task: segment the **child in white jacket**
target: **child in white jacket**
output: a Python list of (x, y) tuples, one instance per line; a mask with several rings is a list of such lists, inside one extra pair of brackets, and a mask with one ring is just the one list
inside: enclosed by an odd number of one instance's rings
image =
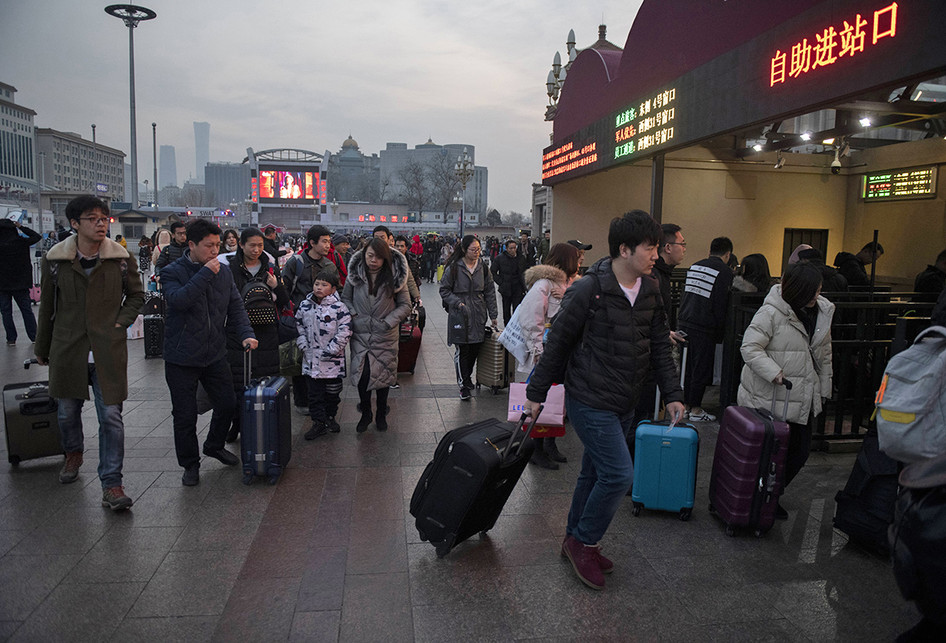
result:
[(335, 418), (338, 409), (345, 371), (345, 349), (351, 335), (351, 316), (347, 307), (336, 294), (339, 283), (337, 272), (321, 271), (313, 281), (313, 291), (300, 304), (295, 315), (298, 332), (297, 344), (303, 354), (303, 375), (311, 378), (308, 384), (308, 401), (312, 427), (304, 434), (305, 440), (312, 440), (328, 432), (338, 433), (341, 429)]

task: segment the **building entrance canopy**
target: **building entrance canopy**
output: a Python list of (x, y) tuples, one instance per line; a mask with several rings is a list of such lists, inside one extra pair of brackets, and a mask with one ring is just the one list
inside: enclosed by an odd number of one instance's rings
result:
[[(906, 126), (918, 122), (935, 123), (946, 115), (946, 104), (912, 101), (914, 83), (946, 74), (946, 9), (942, 0), (730, 0), (726, 2), (644, 0), (623, 52), (584, 50), (571, 65), (554, 118), (553, 144), (543, 151), (542, 178), (546, 186), (688, 146), (722, 134), (735, 132), (827, 108), (847, 109), (873, 115), (868, 127)], [(779, 134), (774, 126), (766, 143), (771, 151), (805, 144), (804, 133)], [(905, 86), (908, 90), (888, 101), (889, 90)], [(854, 133), (838, 129), (838, 136)]]

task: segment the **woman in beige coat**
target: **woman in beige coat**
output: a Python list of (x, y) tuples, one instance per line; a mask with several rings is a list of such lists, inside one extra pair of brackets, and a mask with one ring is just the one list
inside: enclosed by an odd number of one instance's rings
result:
[[(817, 266), (805, 262), (788, 266), (780, 285), (773, 286), (745, 333), (741, 349), (745, 365), (742, 372), (737, 399), (739, 405), (752, 408), (769, 408), (773, 395), (783, 401), (787, 390), (779, 385), (787, 378), (793, 385), (786, 420), (789, 424), (790, 430), (785, 476), (785, 487), (789, 484), (807, 461), (811, 440), (811, 421), (822, 412), (822, 401), (831, 395), (832, 364), (831, 323), (835, 306), (820, 295), (822, 278)], [(788, 515), (780, 504), (775, 515), (784, 519)]]

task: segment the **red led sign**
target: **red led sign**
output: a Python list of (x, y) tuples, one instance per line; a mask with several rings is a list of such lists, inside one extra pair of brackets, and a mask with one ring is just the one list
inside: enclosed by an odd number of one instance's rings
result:
[(898, 2), (893, 2), (887, 6), (873, 12), (872, 29), (865, 31), (869, 23), (859, 12), (851, 23), (844, 19), (842, 28), (838, 30), (832, 25), (815, 34), (811, 43), (807, 37), (796, 43), (784, 51), (777, 49), (770, 62), (770, 87), (822, 67), (826, 67), (840, 61), (842, 57), (852, 58), (857, 54), (865, 50), (867, 34), (871, 34), (870, 46), (876, 45), (881, 39), (896, 37)]

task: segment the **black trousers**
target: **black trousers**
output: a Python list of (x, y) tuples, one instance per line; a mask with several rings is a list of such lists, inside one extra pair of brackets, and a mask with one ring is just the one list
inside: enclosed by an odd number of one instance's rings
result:
[(301, 375), (301, 376), (292, 376), (293, 403), (295, 407), (308, 407), (308, 383), (311, 378)]
[(188, 468), (199, 465), (201, 455), (198, 445), (196, 426), (198, 416), (197, 411), (196, 394), (198, 380), (202, 383), (213, 405), (213, 412), (208, 434), (204, 444), (206, 450), (215, 450), (223, 449), (226, 436), (236, 411), (236, 401), (228, 359), (224, 358), (206, 366), (190, 367), (165, 362), (165, 374), (171, 398), (175, 449), (180, 467)]
[(501, 294), (503, 322), (505, 327), (516, 308), (518, 307), (524, 297), (524, 293), (518, 289), (509, 294)]
[(789, 423), (790, 433), (787, 447), (785, 471), (785, 479), (784, 486), (787, 487), (792, 480), (796, 477), (807, 461), (810, 454), (812, 435), (811, 424), (806, 425), (794, 423)]
[[(370, 413), (371, 392), (368, 388), (370, 377), (369, 359), (365, 358), (362, 374), (358, 384), (358, 389), (361, 405), (362, 414)], [(386, 413), (388, 397), (390, 389), (388, 387), (376, 390), (377, 406), (377, 410), (382, 414)]]
[(711, 335), (688, 330), (689, 335), (688, 339), (689, 345), (684, 386), (684, 403), (688, 408), (693, 407), (701, 408), (704, 394), (707, 387), (712, 384), (716, 345)]
[(475, 343), (471, 344), (457, 344), (454, 357), (458, 386), (461, 388), (473, 388), (472, 374), (482, 343)]
[(307, 383), (308, 391), (308, 406), (311, 419), (318, 422), (324, 422), (330, 418), (336, 417), (340, 400), (340, 394), (343, 385), (342, 377), (325, 379), (310, 378)]

